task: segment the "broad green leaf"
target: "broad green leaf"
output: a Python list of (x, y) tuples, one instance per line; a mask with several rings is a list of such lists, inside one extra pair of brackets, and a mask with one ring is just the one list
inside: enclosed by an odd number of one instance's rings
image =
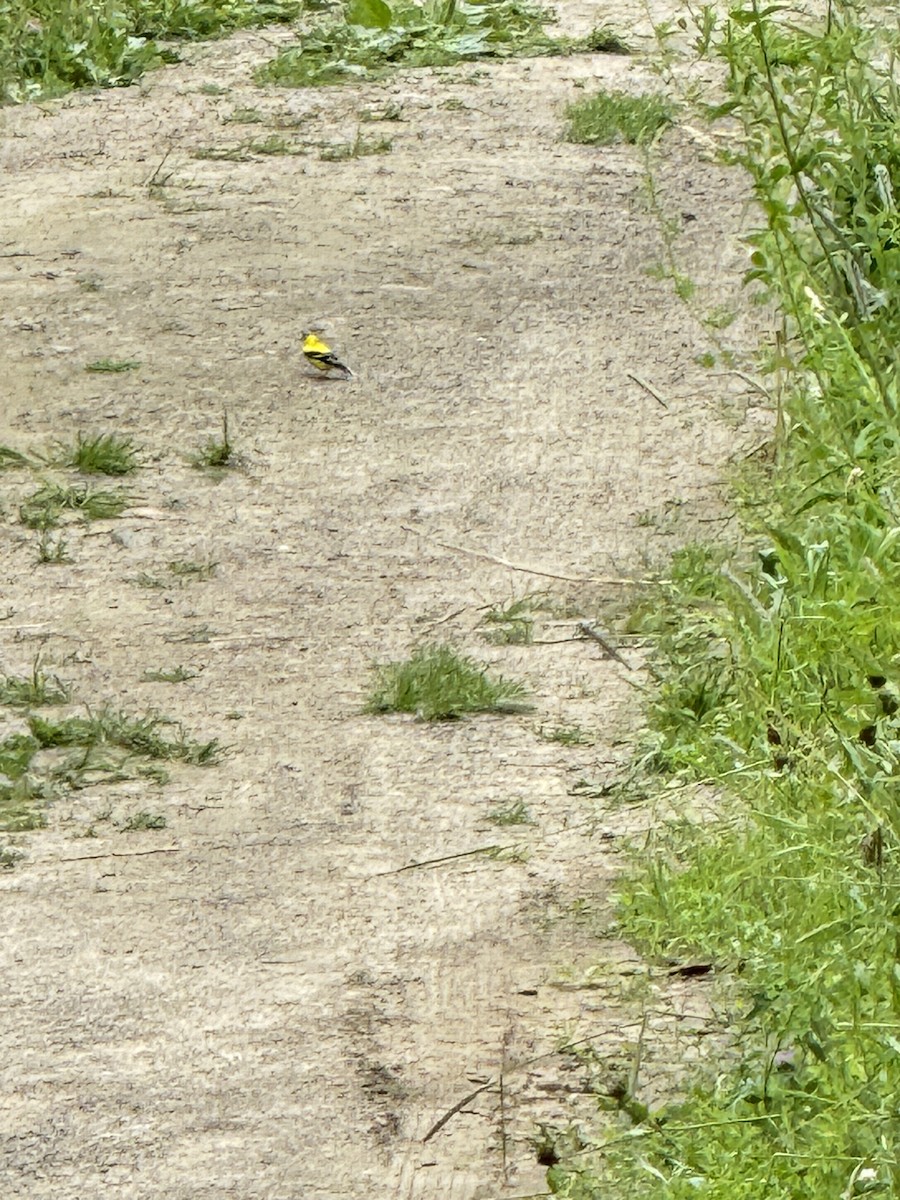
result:
[(390, 28), (393, 20), (392, 10), (385, 0), (351, 0), (346, 11), (346, 19), (349, 24), (369, 28), (386, 30)]

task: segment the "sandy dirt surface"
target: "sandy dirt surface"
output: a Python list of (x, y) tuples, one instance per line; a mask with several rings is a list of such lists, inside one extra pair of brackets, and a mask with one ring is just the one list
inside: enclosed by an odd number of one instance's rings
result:
[[(572, 793), (577, 780), (615, 778), (639, 727), (641, 670), (630, 672), (575, 634), (578, 617), (608, 619), (622, 605), (621, 578), (640, 577), (692, 529), (718, 529), (718, 490), (728, 457), (764, 437), (766, 414), (747, 405), (747, 383), (697, 365), (711, 338), (652, 269), (666, 257), (641, 155), (628, 147), (586, 148), (561, 142), (562, 107), (587, 85), (656, 86), (636, 60), (596, 55), (403, 73), (385, 85), (312, 92), (257, 89), (249, 74), (289, 34), (275, 29), (189, 49), (187, 60), (127, 89), (2, 112), (1, 345), (5, 442), (22, 450), (98, 430), (131, 435), (144, 451), (132, 507), (121, 519), (68, 529), (71, 563), (37, 564), (37, 536), (17, 523), (17, 504), (36, 482), (26, 471), (4, 473), (2, 664), (7, 673), (28, 673), (37, 653), (91, 705), (160, 712), (230, 749), (218, 766), (177, 769), (164, 787), (137, 779), (71, 793), (48, 810), (48, 827), (18, 841), (28, 857), (0, 880), (2, 979), (0, 1138), (5, 1194), (49, 1200), (388, 1197), (476, 1200), (545, 1190), (533, 1141), (537, 1124), (586, 1120), (594, 1110), (585, 1063), (559, 1047), (589, 1037), (612, 1075), (628, 1071), (643, 1020), (642, 1099), (666, 1093), (711, 1029), (703, 983), (674, 983), (607, 934), (623, 844), (648, 814), (599, 806)], [(658, 200), (707, 307), (740, 305), (745, 186), (713, 161), (695, 132), (677, 127), (654, 154)], [(529, 685), (536, 711), (439, 725), (362, 715), (371, 664), (446, 639)], [(477, 632), (486, 608), (545, 589), (554, 599), (532, 646), (489, 645)], [(399, 106), (402, 120), (362, 124), (363, 136), (392, 138), (390, 154), (322, 162), (312, 144), (353, 141), (360, 111)], [(298, 351), (298, 333), (316, 322), (357, 373), (350, 382), (312, 378)], [(212, 480), (184, 460), (218, 430), (225, 409), (243, 468)], [(306, 154), (205, 158), (275, 132)], [(179, 559), (219, 564), (212, 579), (178, 583), (166, 566)], [(165, 814), (166, 829), (123, 833), (120, 824), (141, 809)], [(144, 672), (183, 665), (197, 674), (180, 685), (144, 682)], [(139, 360), (140, 369), (112, 376), (84, 372), (98, 358)], [(590, 731), (590, 743), (567, 747), (540, 735), (559, 726)], [(498, 827), (489, 814), (521, 802), (533, 823)], [(753, 341), (746, 315), (727, 332), (736, 346)], [(252, 106), (265, 123), (243, 126), (227, 118)], [(627, 373), (651, 382), (666, 409)]]

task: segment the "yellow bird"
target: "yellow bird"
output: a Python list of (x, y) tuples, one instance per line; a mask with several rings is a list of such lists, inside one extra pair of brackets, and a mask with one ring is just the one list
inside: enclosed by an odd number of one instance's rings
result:
[(302, 345), (303, 353), (308, 361), (319, 370), (325, 372), (335, 369), (344, 372), (344, 377), (349, 378), (353, 376), (353, 372), (339, 360), (328, 345), (313, 332), (309, 331), (305, 333)]

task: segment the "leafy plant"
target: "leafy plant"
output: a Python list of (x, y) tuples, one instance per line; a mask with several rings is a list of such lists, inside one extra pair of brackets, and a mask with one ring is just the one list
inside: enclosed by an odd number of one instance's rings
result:
[(421, 3), (398, 0), (391, 5), (384, 0), (349, 0), (342, 20), (327, 19), (311, 26), (298, 44), (287, 48), (257, 72), (258, 82), (293, 87), (318, 86), (381, 78), (400, 67), (445, 66), (480, 58), (559, 54), (594, 48), (622, 50), (622, 45), (607, 30), (580, 40), (552, 38), (544, 30), (547, 13), (521, 0), (481, 0), (475, 4), (459, 0), (425, 0)]
[(301, 5), (291, 0), (119, 0), (115, 5), (91, 0), (9, 0), (0, 7), (0, 101), (20, 101), (60, 95), (73, 88), (128, 85), (147, 70), (177, 57), (171, 49), (158, 47), (155, 39), (213, 37), (238, 27), (295, 19)]
[(467, 713), (524, 711), (529, 706), (522, 702), (526, 692), (521, 684), (499, 677), (491, 678), (483, 667), (447, 646), (433, 646), (416, 650), (408, 660), (376, 666), (373, 690), (365, 709), (373, 713), (396, 712), (414, 713), (424, 720), (442, 720), (458, 718)]
[(533, 820), (527, 806), (523, 801), (519, 800), (497, 809), (492, 810), (488, 815), (488, 821), (498, 826), (508, 826), (532, 824)]

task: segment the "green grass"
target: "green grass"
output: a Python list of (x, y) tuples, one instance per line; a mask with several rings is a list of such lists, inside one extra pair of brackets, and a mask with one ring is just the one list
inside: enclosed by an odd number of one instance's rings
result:
[(10, 447), (4, 445), (0, 445), (0, 470), (31, 466), (29, 459), (23, 454)]
[(216, 562), (211, 561), (175, 560), (168, 564), (168, 571), (179, 580), (207, 581), (214, 576), (218, 566)]
[(358, 128), (354, 141), (350, 143), (336, 143), (322, 147), (319, 156), (322, 161), (343, 161), (366, 156), (379, 155), (389, 153), (392, 148), (392, 141), (386, 138), (368, 139), (362, 136), (361, 132)]
[(252, 107), (237, 107), (224, 119), (226, 123), (245, 124), (262, 124), (266, 122), (267, 118), (259, 109)]
[(0, 7), (0, 102), (23, 101), (62, 95), (73, 88), (128, 85), (145, 71), (177, 57), (171, 46), (161, 47), (157, 40), (212, 38), (239, 27), (294, 20), (302, 6), (292, 0), (121, 0), (114, 4), (88, 0), (9, 0)]
[(145, 671), (142, 677), (144, 681), (150, 682), (181, 683), (197, 677), (198, 671), (181, 666), (172, 669), (152, 670)]
[(267, 156), (293, 155), (306, 153), (306, 148), (278, 134), (270, 134), (267, 138), (250, 140), (246, 144), (247, 149), (252, 155)]
[(493, 644), (532, 644), (534, 634), (534, 612), (546, 607), (547, 601), (543, 593), (525, 596), (508, 604), (491, 608), (482, 620), (485, 627), (481, 632), (485, 640)]
[(703, 323), (710, 328), (718, 330), (723, 330), (731, 325), (736, 319), (737, 315), (728, 305), (720, 305), (707, 312), (703, 318)]
[(229, 432), (229, 424), (227, 414), (223, 414), (222, 423), (222, 438), (210, 438), (199, 451), (195, 452), (189, 459), (191, 465), (197, 469), (220, 473), (237, 465), (233, 444), (230, 439)]
[(543, 28), (549, 17), (545, 11), (522, 0), (484, 0), (476, 4), (465, 4), (452, 0), (425, 0), (420, 4), (399, 0), (391, 5), (384, 0), (349, 0), (340, 19), (327, 12), (320, 20), (312, 22), (299, 43), (280, 51), (277, 57), (256, 72), (257, 82), (292, 87), (321, 86), (383, 78), (400, 67), (447, 66), (483, 58), (561, 54), (593, 49), (623, 49), (623, 43), (606, 29), (579, 40), (550, 37)]
[(87, 520), (111, 519), (120, 516), (130, 503), (130, 497), (123, 491), (91, 488), (87, 485), (63, 485), (47, 482), (25, 499), (19, 506), (19, 520), (27, 527), (40, 530), (46, 530), (57, 525), (65, 511), (77, 513)]
[[(28, 722), (31, 735), (41, 747), (76, 747), (87, 749), (102, 747), (116, 748), (151, 760), (178, 761), (195, 765), (211, 765), (219, 760), (223, 749), (216, 739), (201, 743), (187, 737), (177, 723), (157, 715), (132, 716), (111, 708), (104, 708), (95, 713), (52, 721), (33, 714)], [(165, 736), (172, 728), (177, 732), (175, 737)]]
[(0, 705), (15, 708), (25, 708), (51, 706), (67, 704), (71, 701), (72, 689), (55, 675), (49, 675), (44, 672), (36, 659), (30, 676), (7, 676), (0, 679)]
[[(728, 71), (728, 100), (718, 111), (739, 126), (730, 153), (752, 183), (761, 224), (749, 240), (753, 253), (747, 280), (779, 300), (786, 334), (774, 362), (785, 417), (772, 434), (773, 461), (746, 469), (741, 484), (742, 533), (735, 547), (688, 547), (673, 560), (668, 581), (639, 604), (630, 626), (655, 640), (657, 690), (649, 706), (649, 725), (629, 780), (683, 813), (636, 847), (634, 869), (622, 886), (617, 931), (658, 962), (713, 962), (732, 1033), (731, 1050), (716, 1056), (685, 1099), (644, 1115), (638, 1109), (549, 1171), (550, 1190), (572, 1200), (647, 1200), (820, 1199), (826, 1196), (900, 1198), (900, 983), (897, 930), (900, 877), (900, 613), (894, 599), (900, 580), (898, 477), (900, 433), (898, 382), (900, 222), (893, 194), (900, 186), (896, 31), (865, 11), (837, 2), (822, 25), (789, 23), (752, 5), (732, 12), (714, 41)], [(719, 820), (689, 818), (692, 801), (713, 789)], [(707, 13), (700, 40), (714, 38), (716, 27)]]
[(618, 142), (645, 146), (657, 139), (674, 121), (674, 108), (670, 101), (661, 95), (648, 95), (634, 96), (618, 91), (599, 93), (570, 104), (565, 113), (567, 124), (564, 136), (569, 141), (582, 144), (609, 145)]
[(199, 147), (192, 152), (193, 158), (217, 161), (231, 161), (246, 162), (257, 156), (302, 155), (308, 152), (306, 146), (294, 142), (281, 135), (272, 134), (264, 139), (249, 139), (236, 145)]
[(213, 638), (219, 636), (218, 632), (207, 624), (203, 624), (187, 631), (183, 634), (170, 634), (165, 636), (165, 641), (172, 643), (187, 644), (209, 644)]
[(526, 692), (523, 686), (501, 676), (491, 677), (484, 667), (447, 646), (433, 646), (417, 650), (405, 661), (385, 664), (374, 668), (374, 686), (365, 710), (371, 713), (402, 712), (415, 714), (423, 720), (447, 720), (478, 712), (522, 712), (529, 707), (524, 701)]
[(363, 123), (386, 122), (399, 122), (404, 120), (402, 104), (397, 103), (389, 103), (380, 108), (368, 108), (358, 111), (358, 119)]
[(109, 476), (124, 476), (137, 470), (139, 463), (137, 452), (131, 437), (121, 437), (114, 433), (90, 436), (79, 433), (74, 447), (70, 448), (60, 445), (54, 460), (57, 465), (74, 468), (84, 474), (97, 474)]
[(602, 25), (596, 27), (584, 38), (579, 41), (578, 49), (586, 52), (630, 55), (633, 51), (629, 43), (611, 26)]
[(122, 832), (146, 831), (144, 830), (155, 831), (165, 829), (167, 825), (167, 819), (163, 814), (142, 810), (129, 817), (120, 827)]
[(53, 793), (49, 778), (32, 769), (32, 761), (40, 748), (39, 743), (28, 734), (14, 733), (6, 736), (0, 743), (0, 830), (7, 832), (19, 832), (40, 827), (45, 823), (41, 809)]
[(12, 733), (0, 740), (0, 831), (17, 832), (38, 828), (45, 823), (43, 808), (61, 795), (92, 785), (144, 778), (162, 785), (168, 777), (160, 763), (179, 762), (200, 767), (218, 763), (224, 750), (217, 739), (201, 742), (189, 737), (180, 725), (155, 713), (135, 716), (110, 708), (54, 720), (38, 714), (33, 709), (69, 704), (72, 698), (70, 686), (42, 670), (37, 660), (29, 677), (7, 676), (0, 679), (0, 705), (22, 713), (29, 731)]
[(519, 800), (497, 809), (492, 810), (488, 815), (487, 819), (493, 824), (501, 827), (533, 824), (533, 819), (527, 806), (523, 801)]
[(140, 361), (132, 360), (116, 360), (108, 358), (103, 358), (85, 365), (85, 371), (92, 373), (122, 373), (138, 369), (141, 365)]

